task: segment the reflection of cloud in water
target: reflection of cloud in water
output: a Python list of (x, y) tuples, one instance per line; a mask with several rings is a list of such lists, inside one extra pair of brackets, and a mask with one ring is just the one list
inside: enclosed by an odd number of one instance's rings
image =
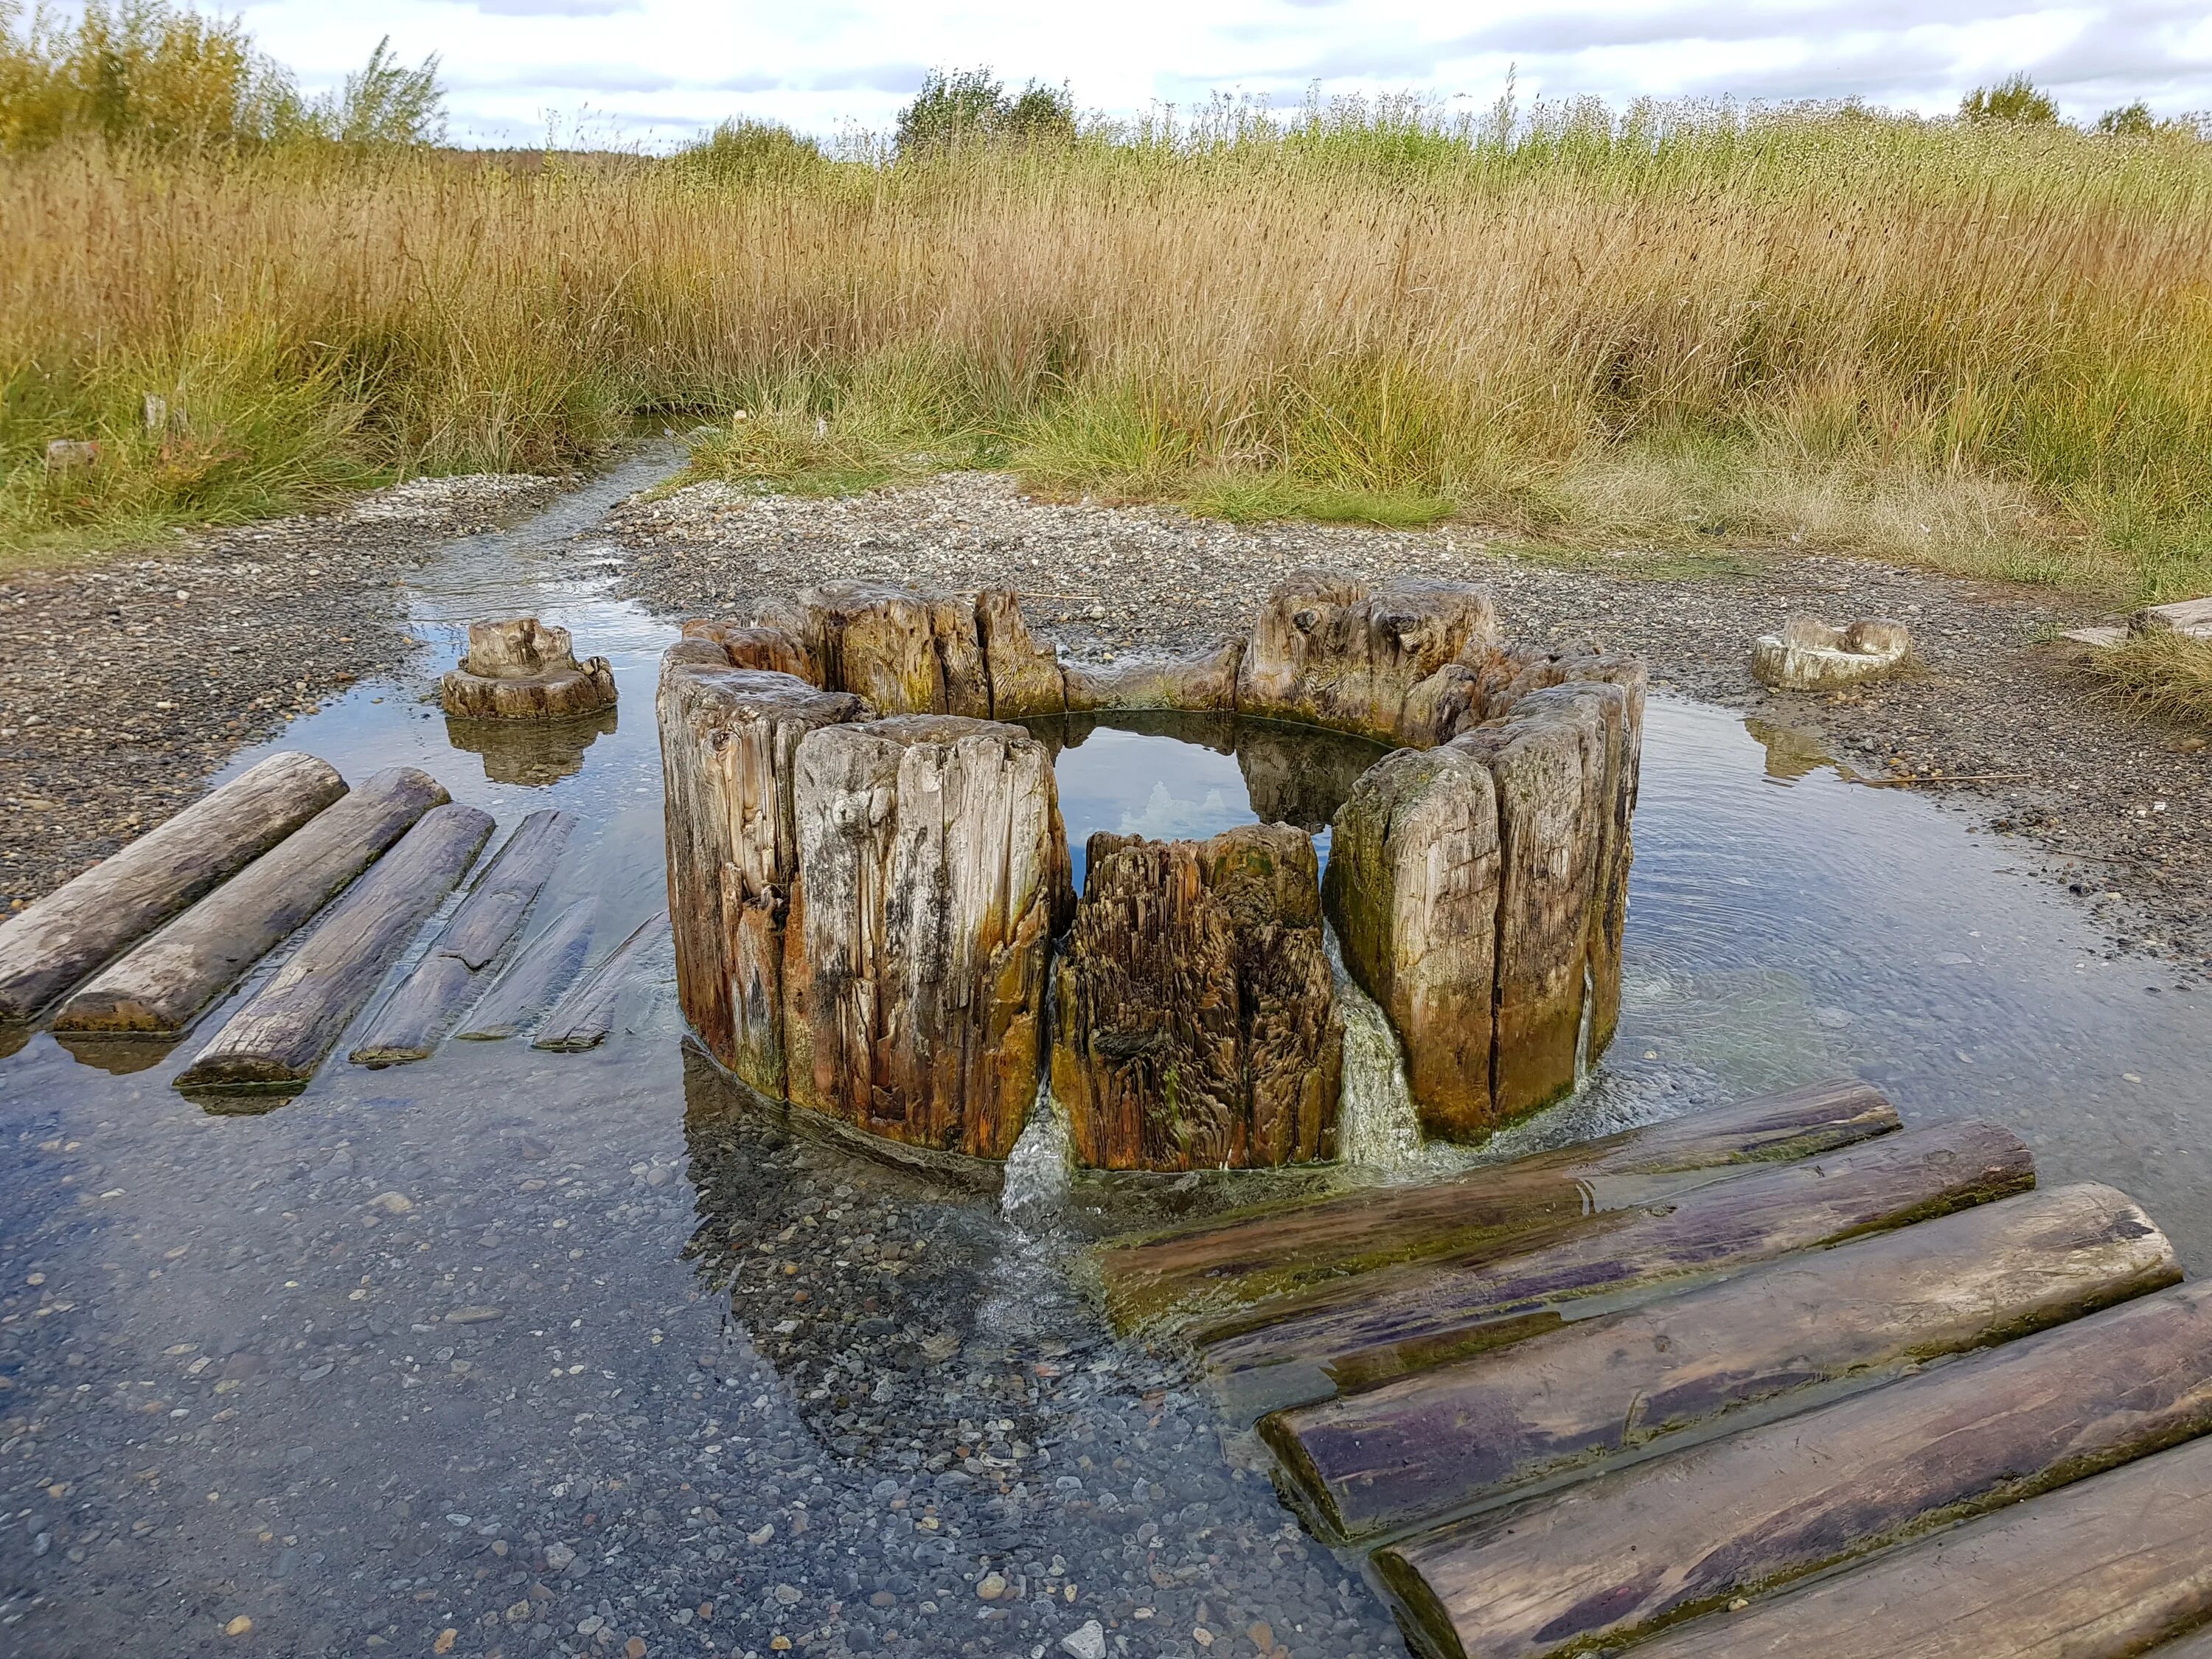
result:
[(1202, 799), (1194, 802), (1179, 799), (1173, 796), (1164, 781), (1155, 781), (1142, 814), (1122, 812), (1119, 832), (1158, 840), (1208, 836), (1251, 819), (1250, 811), (1241, 802), (1232, 807), (1219, 788), (1210, 788)]

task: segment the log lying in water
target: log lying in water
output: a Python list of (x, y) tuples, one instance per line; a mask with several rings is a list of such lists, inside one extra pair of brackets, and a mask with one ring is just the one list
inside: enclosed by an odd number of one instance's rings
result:
[(1557, 1326), (1576, 1298), (1647, 1288), (1898, 1226), (2024, 1190), (2033, 1185), (2033, 1157), (2014, 1134), (1995, 1124), (1971, 1121), (1907, 1133), (1783, 1168), (1735, 1175), (1667, 1200), (1564, 1224), (1551, 1238), (1537, 1234), (1509, 1255), (1482, 1249), (1467, 1261), (1450, 1257), (1409, 1264), (1260, 1303), (1192, 1333), (1215, 1391), (1231, 1412), (1249, 1415), (1370, 1386)]
[(1812, 1412), (1608, 1474), (1569, 1490), (1377, 1552), (1375, 1564), (1419, 1646), (1455, 1659), (1537, 1659), (1618, 1640), (1883, 1547), (1937, 1522), (1991, 1510), (2212, 1431), (2212, 1286), (2185, 1286), (2160, 1292)]
[(493, 827), (493, 819), (476, 809), (447, 803), (425, 814), (389, 854), (335, 906), (288, 961), (230, 1018), (175, 1082), (185, 1092), (293, 1092), (303, 1088), (419, 927), (468, 870)]
[(1370, 1189), (1286, 1206), (1263, 1206), (1100, 1249), (1096, 1257), (1109, 1316), (1120, 1329), (1198, 1317), (1384, 1266), (1476, 1250), (1591, 1214), (1647, 1201), (1692, 1182), (1671, 1177), (1708, 1179), (1735, 1165), (1790, 1162), (1898, 1129), (1899, 1114), (1877, 1091), (1855, 1080), (1840, 1079), (1686, 1115), (1431, 1182)]
[(669, 915), (662, 910), (642, 922), (581, 982), (570, 991), (547, 1017), (532, 1041), (533, 1048), (577, 1053), (595, 1047), (611, 1033), (619, 998), (645, 958), (668, 931)]
[(1070, 714), (1115, 710), (1176, 710), (1228, 713), (1237, 709), (1237, 676), (1245, 651), (1244, 641), (1231, 637), (1198, 653), (1177, 658), (1126, 657), (1105, 665), (1066, 664), (1064, 672), (1066, 706)]
[(1049, 752), (1018, 726), (926, 714), (818, 727), (799, 743), (793, 774), (799, 870), (786, 931), (785, 1023), (788, 1099), (878, 1135), (939, 1150), (1003, 1159), (1019, 1135), (1036, 1093), (1042, 1066), (1043, 1001), (1050, 934), (1072, 906), (1069, 860)]
[(289, 835), (346, 793), (346, 785), (333, 767), (311, 756), (289, 750), (272, 756), (0, 925), (0, 1021), (27, 1021), (62, 994)]
[(528, 815), (500, 849), (422, 961), (380, 1010), (349, 1055), (353, 1063), (379, 1066), (426, 1059), (480, 988), (478, 975), (505, 949), (553, 871), (575, 823), (571, 815), (548, 809)]
[(1405, 1529), (1491, 1499), (1510, 1486), (1592, 1466), (1605, 1456), (1711, 1424), (1730, 1411), (1859, 1372), (1875, 1376), (1910, 1361), (1965, 1351), (2067, 1321), (2179, 1281), (2181, 1271), (2166, 1239), (2133, 1201), (2107, 1186), (2081, 1185), (2021, 1196), (1825, 1251), (1787, 1258), (1706, 1288), (1603, 1317), (1363, 1393), (1277, 1414), (1260, 1425), (1309, 1511), (1338, 1540)]
[(563, 911), (524, 946), (455, 1033), (457, 1040), (485, 1041), (509, 1038), (528, 1028), (574, 981), (587, 955), (592, 933), (594, 905), (585, 900)]
[(448, 800), (444, 787), (415, 768), (396, 767), (380, 771), (81, 988), (58, 1012), (52, 1024), (56, 1033), (176, 1037), (261, 957), (308, 920), (428, 811)]
[[(2212, 1438), (2199, 1439), (1937, 1534), (1822, 1583), (1739, 1611), (1699, 1620), (1635, 1650), (1640, 1659), (2136, 1659), (2162, 1638), (2196, 1630), (2212, 1619)], [(2212, 1646), (2203, 1634), (2151, 1651), (2149, 1659), (2200, 1659)]]
[(1341, 1035), (1322, 938), (1316, 857), (1310, 836), (1287, 824), (1241, 826), (1202, 842), (1154, 842), (1100, 832), (1089, 838), (1086, 886), (1060, 965), (1053, 1091), (1066, 1111), (1079, 1162), (1091, 1168), (1176, 1170), (1271, 1166), (1333, 1157), (1341, 1071)]

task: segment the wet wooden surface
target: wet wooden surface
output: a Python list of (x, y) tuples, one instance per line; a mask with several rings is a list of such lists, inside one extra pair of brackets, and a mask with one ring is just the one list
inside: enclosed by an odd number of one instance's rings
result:
[(2014, 1134), (1992, 1123), (1969, 1121), (1898, 1134), (1780, 1168), (1747, 1170), (1674, 1197), (1530, 1236), (1514, 1252), (1419, 1261), (1259, 1303), (1191, 1334), (1215, 1395), (1233, 1415), (1249, 1417), (1386, 1381), (1555, 1327), (1579, 1298), (1649, 1288), (1899, 1226), (2032, 1188), (2033, 1159)]
[(1989, 1510), (2212, 1430), (2212, 1286), (2166, 1290), (1923, 1373), (1881, 1389), (1629, 1468), (1377, 1552), (1375, 1564), (1407, 1624), (1432, 1650), (1477, 1659), (1537, 1659), (1623, 1638), (1869, 1552), (1942, 1521)]
[(529, 941), (463, 1021), (456, 1040), (498, 1040), (515, 1036), (527, 1029), (574, 983), (588, 954), (593, 925), (594, 902), (586, 899), (562, 912)]
[(640, 923), (592, 973), (574, 988), (549, 1013), (532, 1040), (534, 1048), (574, 1052), (593, 1048), (611, 1033), (622, 993), (634, 981), (644, 961), (669, 932), (669, 914), (664, 910)]
[(1521, 1345), (1264, 1420), (1261, 1431), (1296, 1485), (1306, 1511), (1337, 1538), (1405, 1529), (1533, 1480), (1595, 1468), (1604, 1458), (1705, 1426), (1740, 1407), (1859, 1373), (1893, 1376), (1895, 1367), (2052, 1326), (2179, 1281), (2181, 1272), (2169, 1243), (2134, 1201), (2107, 1186), (2080, 1185), (2017, 1197), (1827, 1250), (1792, 1256), (1690, 1293), (1571, 1326)]

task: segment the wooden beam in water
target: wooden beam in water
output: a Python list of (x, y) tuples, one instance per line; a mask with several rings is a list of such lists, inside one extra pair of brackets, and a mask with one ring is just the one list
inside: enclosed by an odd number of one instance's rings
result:
[(1427, 1183), (1367, 1189), (1285, 1206), (1256, 1206), (1152, 1236), (1101, 1247), (1096, 1257), (1109, 1315), (1118, 1328), (1174, 1325), (1379, 1267), (1462, 1253), (1603, 1210), (1641, 1203), (1744, 1164), (1791, 1162), (1897, 1129), (1897, 1111), (1875, 1089), (1840, 1079), (1684, 1116)]
[(1308, 1513), (1337, 1540), (1406, 1529), (1494, 1499), (1514, 1486), (1572, 1472), (1585, 1479), (1613, 1455), (1714, 1425), (1731, 1412), (1856, 1375), (1881, 1378), (1912, 1362), (1962, 1352), (2046, 1328), (2180, 1281), (2181, 1271), (2169, 1243), (2134, 1201), (2109, 1187), (2085, 1184), (2020, 1196), (1823, 1251), (1791, 1256), (1720, 1282), (1351, 1395), (1270, 1416), (1260, 1426)]
[(478, 990), (477, 975), (505, 949), (553, 870), (575, 824), (573, 816), (548, 809), (526, 817), (477, 881), (424, 959), (385, 1003), (349, 1056), (354, 1063), (379, 1067), (426, 1059)]
[(534, 1048), (577, 1053), (597, 1046), (611, 1030), (617, 1002), (640, 963), (668, 932), (669, 914), (665, 909), (641, 923), (585, 981), (570, 992), (546, 1018), (532, 1043)]
[(1540, 1659), (1633, 1638), (1660, 1626), (1896, 1543), (1936, 1524), (1996, 1509), (2212, 1431), (2212, 1286), (2187, 1286), (2161, 1291), (1819, 1409), (1601, 1476), (1582, 1485), (1378, 1551), (1374, 1562), (1417, 1646), (1449, 1659)]
[(29, 1021), (58, 996), (289, 835), (346, 793), (344, 781), (330, 764), (304, 753), (289, 750), (270, 757), (0, 925), (0, 1021)]
[(494, 825), (490, 817), (473, 808), (447, 803), (427, 813), (385, 858), (337, 904), (300, 947), (228, 1021), (175, 1082), (186, 1093), (294, 1092), (304, 1087), (416, 930), (466, 872)]
[(56, 1033), (177, 1037), (261, 957), (310, 918), (448, 794), (433, 778), (412, 767), (380, 770), (95, 976), (67, 1000), (52, 1020)]
[(2016, 1136), (1993, 1123), (1970, 1121), (1897, 1134), (1792, 1165), (1747, 1171), (1671, 1198), (1528, 1236), (1514, 1251), (1419, 1261), (1261, 1303), (1191, 1334), (1216, 1395), (1232, 1414), (1247, 1417), (1361, 1389), (1557, 1328), (1582, 1298), (1640, 1291), (1902, 1225), (2026, 1190), (2033, 1185), (2033, 1158)]
[(1811, 1587), (1689, 1624), (1634, 1650), (1640, 1659), (2204, 1659), (2212, 1649), (2212, 1437), (2180, 1446), (1937, 1534)]
[(592, 901), (582, 901), (564, 911), (533, 937), (498, 978), (456, 1034), (457, 1041), (498, 1040), (515, 1036), (530, 1025), (574, 981), (588, 953), (595, 908)]

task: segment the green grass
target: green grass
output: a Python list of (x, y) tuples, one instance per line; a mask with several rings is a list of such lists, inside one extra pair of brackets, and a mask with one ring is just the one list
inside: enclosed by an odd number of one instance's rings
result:
[(2118, 702), (2145, 714), (2212, 728), (2212, 641), (2164, 629), (2132, 635), (2117, 646), (2092, 652), (2086, 661), (2087, 671)]

